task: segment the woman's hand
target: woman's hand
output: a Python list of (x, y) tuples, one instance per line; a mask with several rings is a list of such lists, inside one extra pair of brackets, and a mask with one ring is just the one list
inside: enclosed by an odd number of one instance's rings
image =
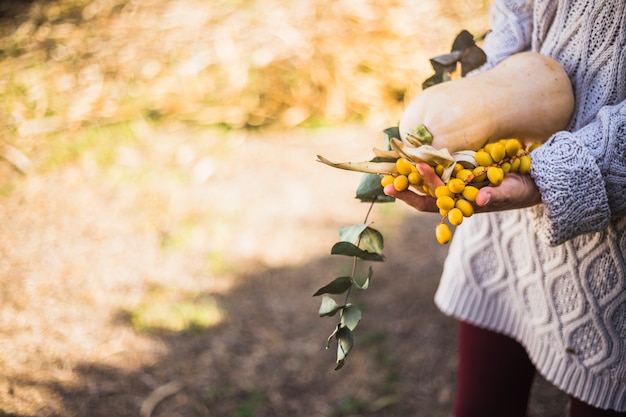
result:
[[(419, 211), (432, 212), (438, 212), (439, 210), (435, 203), (435, 199), (429, 195), (421, 195), (416, 193), (409, 189), (399, 192), (394, 187), (392, 183), (384, 187), (385, 194), (399, 199)], [(437, 186), (445, 184), (435, 172), (432, 167), (425, 163), (418, 163), (416, 166), (418, 171), (423, 178), (426, 185), (433, 191)]]
[[(477, 212), (499, 211), (529, 207), (541, 203), (541, 196), (532, 178), (528, 175), (522, 175), (515, 173), (509, 173), (504, 178), (503, 182), (497, 187), (488, 186), (481, 188), (477, 195), (474, 205)], [(394, 189), (392, 183), (384, 188), (385, 193), (401, 200), (418, 211), (435, 212), (439, 211), (435, 203), (436, 199), (428, 195), (420, 195), (410, 190), (399, 192)], [(428, 164), (420, 163), (416, 165), (426, 184), (432, 191), (438, 186), (443, 185), (442, 181)]]

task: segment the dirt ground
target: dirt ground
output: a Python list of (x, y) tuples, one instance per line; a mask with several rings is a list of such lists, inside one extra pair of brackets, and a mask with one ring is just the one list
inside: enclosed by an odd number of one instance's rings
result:
[[(340, 226), (361, 222), (367, 207), (351, 198), (360, 175), (336, 170), (314, 162), (314, 154), (341, 158), (366, 156), (381, 137), (376, 129), (366, 126), (348, 126), (317, 131), (295, 131), (261, 136), (239, 133), (225, 134), (182, 127), (155, 130), (147, 126), (134, 127), (139, 142), (119, 148), (113, 164), (99, 168), (93, 152), (60, 169), (15, 179), (15, 189), (1, 204), (2, 219), (0, 247), (2, 274), (0, 317), (0, 415), (17, 416), (447, 416), (453, 397), (455, 369), (455, 322), (436, 311), (432, 299), (446, 250), (432, 238), (433, 217), (409, 213), (398, 202), (376, 206), (371, 218), (385, 237), (387, 262), (375, 264), (371, 287), (352, 296), (363, 311), (363, 319), (355, 334), (355, 346), (343, 370), (334, 371), (334, 352), (323, 349), (334, 324), (334, 319), (317, 317), (318, 300), (311, 295), (346, 267), (346, 261), (328, 255)], [(142, 331), (131, 319), (142, 303), (165, 306), (183, 300), (204, 308), (199, 315), (215, 315), (210, 324)], [(565, 406), (564, 398), (540, 380), (532, 403), (533, 416), (561, 417)], [(232, 144), (218, 161), (208, 152), (217, 139)], [(225, 253), (220, 260), (210, 254)]]

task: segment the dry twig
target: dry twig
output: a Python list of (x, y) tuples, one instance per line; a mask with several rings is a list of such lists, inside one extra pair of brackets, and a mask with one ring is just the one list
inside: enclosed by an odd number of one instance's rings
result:
[(181, 390), (185, 386), (183, 384), (177, 381), (172, 381), (160, 386), (153, 390), (151, 394), (146, 397), (142, 403), (140, 410), (140, 417), (151, 417), (152, 414), (157, 405), (165, 399), (175, 394)]

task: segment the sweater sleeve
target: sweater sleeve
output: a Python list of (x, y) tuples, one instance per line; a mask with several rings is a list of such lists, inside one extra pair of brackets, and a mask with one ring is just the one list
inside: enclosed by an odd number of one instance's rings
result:
[(533, 17), (532, 0), (496, 0), (490, 8), (489, 17), (491, 30), (485, 39), (484, 45), (482, 47), (487, 56), (487, 64), (480, 70), (484, 70), (493, 66), (512, 54), (527, 50), (531, 47)]
[(543, 145), (532, 152), (531, 174), (541, 193), (544, 209), (537, 223), (537, 233), (551, 245), (558, 245), (580, 234), (599, 231), (607, 227), (612, 216), (622, 215), (626, 214), (626, 101), (617, 105), (603, 107), (592, 122), (578, 130), (573, 132), (562, 131), (555, 134)]

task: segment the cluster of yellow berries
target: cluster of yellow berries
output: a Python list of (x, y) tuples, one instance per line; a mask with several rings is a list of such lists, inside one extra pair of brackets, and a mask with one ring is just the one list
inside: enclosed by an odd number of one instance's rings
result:
[[(382, 187), (392, 183), (397, 191), (404, 191), (411, 185), (436, 199), (436, 203), (442, 218), (435, 231), (437, 241), (441, 244), (445, 244), (449, 242), (452, 236), (451, 225), (456, 227), (462, 223), (463, 219), (471, 216), (475, 213), (473, 204), (480, 187), (488, 185), (497, 186), (501, 184), (506, 174), (513, 172), (527, 175), (530, 171), (530, 152), (541, 144), (537, 143), (526, 149), (518, 139), (503, 139), (497, 142), (487, 144), (474, 154), (475, 165), (459, 162), (455, 164), (450, 179), (443, 185), (436, 188), (433, 192), (423, 181), (414, 164), (405, 158), (398, 158), (396, 162), (397, 173), (384, 175), (381, 180)], [(436, 173), (441, 177), (444, 171), (444, 166), (438, 165), (434, 167)]]
[(392, 183), (397, 191), (403, 191), (409, 188), (410, 185), (417, 186), (425, 186), (422, 176), (419, 174), (415, 165), (407, 159), (401, 157), (396, 160), (396, 165), (397, 173), (382, 175), (381, 184), (384, 187)]

